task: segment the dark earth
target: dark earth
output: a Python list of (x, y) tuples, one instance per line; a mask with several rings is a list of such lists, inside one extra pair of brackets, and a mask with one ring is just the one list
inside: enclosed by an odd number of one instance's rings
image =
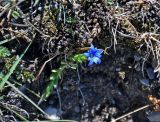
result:
[[(152, 60), (146, 62), (144, 66), (144, 77), (141, 68), (142, 70), (143, 59), (142, 55), (133, 49), (127, 46), (119, 44), (116, 49), (116, 54), (113, 49), (109, 50), (107, 55), (103, 56), (102, 62), (100, 65), (96, 65), (92, 67), (89, 67), (85, 65), (79, 67), (78, 71), (76, 70), (69, 70), (64, 73), (63, 79), (60, 84), (58, 88), (60, 94), (61, 100), (61, 111), (59, 105), (59, 101), (56, 90), (54, 90), (52, 95), (48, 98), (46, 102), (41, 103), (40, 107), (44, 108), (50, 107), (58, 111), (58, 116), (64, 119), (69, 119), (78, 121), (89, 122), (101, 122), (103, 121), (110, 122), (112, 118), (115, 118), (141, 107), (150, 103), (148, 100), (148, 95), (152, 94), (158, 96), (157, 91), (160, 86), (157, 82), (156, 74), (153, 74), (153, 71), (147, 74), (147, 69), (152, 68)], [(148, 121), (147, 117), (150, 113), (153, 108), (151, 107), (135, 113), (131, 115), (120, 120), (120, 122), (146, 122)], [(26, 103), (26, 100), (20, 99), (14, 92), (12, 100), (6, 102), (11, 104), (15, 104), (19, 106), (23, 109), (30, 113), (30, 119), (37, 117), (35, 108), (31, 107), (30, 103)], [(41, 81), (26, 85), (31, 89), (35, 91), (36, 86), (38, 91), (42, 91), (38, 88), (43, 88), (45, 76), (42, 73)], [(35, 97), (24, 89), (22, 91), (29, 96), (34, 100), (36, 100)], [(7, 96), (9, 98), (11, 97), (9, 92)], [(79, 73), (80, 78), (77, 77)], [(145, 81), (148, 79), (149, 83)], [(153, 78), (149, 77), (150, 74)], [(39, 115), (39, 116), (41, 119), (41, 115)]]

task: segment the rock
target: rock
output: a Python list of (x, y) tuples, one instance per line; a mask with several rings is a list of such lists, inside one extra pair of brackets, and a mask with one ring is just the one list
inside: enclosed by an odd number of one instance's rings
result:
[(154, 68), (150, 67), (146, 69), (147, 75), (149, 78), (149, 79), (153, 80), (155, 77)]
[(74, 109), (75, 112), (78, 113), (80, 112), (80, 110), (79, 106), (76, 106)]
[(138, 80), (141, 81), (139, 82), (146, 86), (150, 86), (149, 82), (151, 82), (147, 79), (142, 79)]
[(137, 62), (141, 60), (141, 58), (139, 54), (135, 54), (134, 56), (134, 60)]
[(117, 113), (118, 111), (116, 107), (110, 107), (108, 111), (109, 113), (109, 114), (113, 115)]
[(141, 69), (140, 63), (139, 62), (134, 65), (134, 69), (137, 71), (140, 71)]
[(44, 111), (49, 115), (45, 117), (48, 119), (55, 120), (59, 120), (61, 118), (57, 116), (58, 112), (58, 110), (57, 109), (50, 106), (48, 106)]
[(147, 118), (148, 118), (150, 122), (160, 122), (160, 112), (154, 112), (150, 114)]
[(119, 67), (115, 69), (117, 73), (118, 72), (121, 71), (121, 68)]
[(122, 72), (118, 72), (119, 77), (123, 80), (125, 79), (125, 72), (121, 71)]

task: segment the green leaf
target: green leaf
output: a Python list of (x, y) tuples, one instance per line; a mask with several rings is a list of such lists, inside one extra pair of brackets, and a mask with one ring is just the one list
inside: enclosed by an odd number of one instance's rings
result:
[(57, 69), (52, 70), (52, 74), (50, 76), (50, 81), (45, 89), (42, 94), (41, 98), (38, 103), (39, 104), (44, 100), (49, 97), (52, 92), (54, 88), (57, 88), (58, 82), (60, 80), (63, 73), (66, 68), (70, 68), (75, 69), (77, 68), (78, 64), (72, 63), (73, 61), (77, 63), (82, 63), (85, 59), (86, 61), (86, 57), (82, 54), (78, 54), (74, 56), (70, 62), (61, 62), (61, 66)]
[(53, 90), (53, 88), (57, 88), (58, 83), (59, 79), (61, 79), (62, 74), (64, 70), (67, 66), (66, 64), (62, 64), (60, 68), (52, 70), (52, 73), (50, 77), (50, 81), (46, 88), (45, 89), (41, 97), (41, 98), (38, 103), (39, 104), (45, 99), (49, 97), (51, 94)]
[(10, 56), (11, 55), (9, 50), (7, 50), (9, 49), (3, 46), (0, 46), (0, 58), (4, 58)]
[(66, 20), (66, 22), (72, 24), (72, 23), (76, 23), (78, 21), (73, 17), (68, 17)]
[(56, 89), (58, 82), (58, 81), (61, 76), (59, 75), (61, 75), (58, 70), (52, 70), (52, 73), (50, 77), (50, 80), (53, 85), (48, 86), (50, 85), (47, 86), (51, 87), (49, 86), (54, 86)]
[[(4, 41), (0, 41), (0, 45), (4, 44), (17, 38), (14, 36), (12, 38), (3, 40)], [(18, 33), (17, 36), (19, 35)]]
[(51, 76), (50, 79), (51, 80), (45, 89), (41, 97), (41, 98), (38, 103), (39, 104), (44, 100), (49, 97), (53, 90), (53, 88), (57, 86), (59, 78), (57, 73), (53, 74), (56, 76)]
[(0, 101), (4, 99), (4, 96), (0, 96)]
[(16, 19), (17, 19), (21, 16), (20, 15), (17, 11), (13, 11), (12, 14), (12, 16)]
[(37, 6), (40, 0), (35, 0), (35, 2), (33, 6), (33, 7)]
[(4, 75), (1, 71), (0, 74), (0, 82), (4, 76)]
[(77, 54), (71, 59), (77, 63), (82, 63), (82, 62), (87, 60), (87, 58), (82, 54)]
[(20, 56), (15, 62), (12, 66), (9, 71), (2, 79), (1, 81), (0, 79), (0, 90), (2, 90), (4, 85), (5, 85), (6, 80), (7, 81), (14, 71), (23, 57), (29, 48), (32, 43), (31, 42)]
[(113, 5), (113, 0), (106, 0), (106, 3), (110, 5)]

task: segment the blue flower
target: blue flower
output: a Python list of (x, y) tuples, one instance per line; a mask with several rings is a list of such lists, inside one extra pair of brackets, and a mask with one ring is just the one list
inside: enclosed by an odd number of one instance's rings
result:
[(103, 51), (104, 50), (100, 49), (95, 48), (91, 43), (91, 46), (88, 51), (88, 52), (82, 54), (87, 57), (89, 62), (88, 65), (89, 66), (93, 65), (95, 63), (96, 64), (100, 64), (101, 63), (101, 59), (99, 59), (103, 56), (101, 55)]

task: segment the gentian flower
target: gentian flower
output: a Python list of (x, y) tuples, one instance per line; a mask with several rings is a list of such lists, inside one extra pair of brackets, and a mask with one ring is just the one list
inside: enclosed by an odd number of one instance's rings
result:
[(88, 51), (88, 52), (82, 54), (87, 57), (89, 62), (88, 65), (89, 66), (93, 65), (95, 63), (96, 64), (100, 64), (101, 63), (101, 59), (99, 59), (103, 56), (101, 55), (103, 51), (104, 50), (100, 49), (95, 48), (91, 43), (91, 46)]

